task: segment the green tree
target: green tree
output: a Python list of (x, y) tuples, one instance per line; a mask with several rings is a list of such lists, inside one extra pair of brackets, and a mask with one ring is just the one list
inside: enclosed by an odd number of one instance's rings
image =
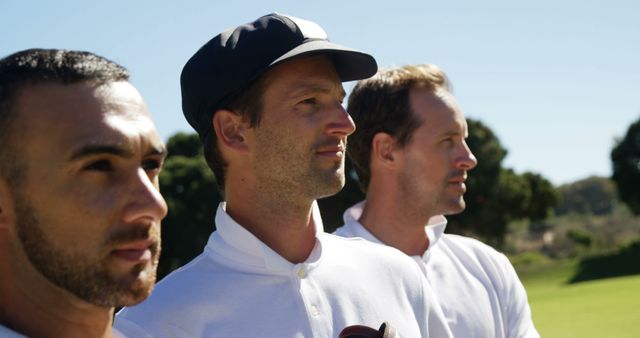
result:
[(196, 134), (177, 133), (167, 141), (168, 156), (160, 176), (160, 188), (163, 196), (167, 202), (169, 210), (167, 217), (162, 221), (162, 252), (158, 269), (158, 278), (161, 278), (176, 268), (183, 265), (202, 252), (210, 234), (215, 230), (214, 218), (216, 209), (222, 198), (213, 174), (204, 161), (200, 140)]
[(582, 214), (601, 215), (611, 214), (617, 204), (617, 195), (615, 184), (610, 178), (593, 176), (572, 183), (563, 185), (558, 188), (559, 194), (559, 202), (555, 209), (556, 215), (562, 215), (570, 213)]
[(169, 158), (177, 156), (181, 156), (191, 158), (198, 158), (202, 156), (203, 148), (200, 140), (196, 133), (187, 133), (179, 132), (170, 137), (170, 138), (167, 142), (167, 146), (169, 153)]
[[(485, 239), (490, 244), (497, 247), (502, 247), (508, 224), (512, 220), (526, 218), (526, 209), (531, 200), (531, 192), (527, 181), (521, 176), (516, 174), (513, 170), (500, 168), (496, 182), (491, 185), (480, 185), (469, 179), (469, 192), (476, 191), (476, 196), (483, 196), (482, 203), (477, 203), (479, 199), (471, 199), (465, 198), (468, 207), (460, 214), (448, 216), (449, 224), (447, 231), (452, 233), (475, 234)], [(470, 176), (478, 174), (471, 171)]]
[(618, 141), (611, 153), (611, 158), (613, 166), (613, 173), (612, 178), (617, 186), (619, 196), (622, 201), (627, 204), (632, 212), (637, 215), (640, 215), (640, 118), (629, 127), (624, 138)]
[(542, 176), (542, 175), (530, 172), (525, 172), (522, 176), (527, 183), (531, 198), (530, 199), (524, 210), (524, 216), (532, 221), (540, 221), (545, 219), (553, 214), (553, 207), (558, 204), (559, 196), (558, 190), (554, 187), (552, 183)]

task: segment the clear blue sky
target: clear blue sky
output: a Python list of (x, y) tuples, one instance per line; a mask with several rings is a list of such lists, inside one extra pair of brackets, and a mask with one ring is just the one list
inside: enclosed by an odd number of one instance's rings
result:
[(566, 183), (592, 175), (611, 175), (609, 154), (616, 137), (622, 137), (631, 123), (640, 117), (640, 1), (628, 0), (591, 1), (587, 0), (467, 1), (374, 1), (370, 0), (280, 1), (190, 1), (128, 0), (101, 1), (59, 0), (53, 1), (3, 0), (0, 4), (0, 55), (4, 56), (21, 49), (36, 47), (78, 49), (93, 51), (121, 63), (131, 71), (134, 83), (142, 93), (156, 120), (159, 131), (165, 139), (179, 131), (192, 131), (182, 117), (178, 78), (185, 61), (207, 40), (227, 28), (251, 21), (266, 13), (276, 11), (315, 21), (324, 27), (332, 41), (369, 52), (385, 67), (415, 63), (434, 63), (444, 69), (452, 80), (457, 98), (467, 116), (481, 120), (492, 128), (509, 152), (505, 165), (519, 172), (532, 171), (542, 174), (556, 184)]

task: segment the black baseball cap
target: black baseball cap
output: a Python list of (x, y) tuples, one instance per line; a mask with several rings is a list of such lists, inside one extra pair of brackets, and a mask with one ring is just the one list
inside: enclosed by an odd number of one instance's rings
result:
[(275, 13), (271, 13), (251, 22), (226, 31), (214, 37), (197, 51), (186, 63), (181, 74), (182, 109), (187, 121), (198, 133), (202, 140), (212, 129), (211, 117), (216, 110), (224, 107), (231, 96), (240, 92), (271, 67), (296, 56), (311, 54), (324, 54), (330, 57), (338, 74), (342, 81), (349, 81), (367, 78), (375, 74), (377, 70), (377, 63), (371, 55), (330, 42), (325, 31), (316, 23), (286, 15)]

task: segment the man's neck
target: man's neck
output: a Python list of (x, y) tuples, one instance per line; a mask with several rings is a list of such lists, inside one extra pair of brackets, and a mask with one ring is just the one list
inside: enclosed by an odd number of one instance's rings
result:
[(257, 194), (248, 194), (241, 196), (237, 193), (227, 194), (226, 211), (235, 221), (284, 258), (293, 263), (300, 263), (306, 260), (315, 246), (316, 238), (316, 225), (313, 219), (312, 212), (313, 200), (299, 201), (284, 200), (271, 198), (262, 198)]
[(422, 215), (407, 209), (400, 198), (395, 198), (390, 194), (371, 194), (371, 190), (367, 196), (367, 200), (362, 213), (358, 221), (373, 235), (385, 244), (395, 248), (410, 256), (422, 256), (429, 246), (429, 241), (425, 229), (425, 225), (428, 220)]

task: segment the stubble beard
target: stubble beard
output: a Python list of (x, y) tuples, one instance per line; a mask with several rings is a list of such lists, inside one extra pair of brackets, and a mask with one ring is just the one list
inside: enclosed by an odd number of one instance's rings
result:
[(312, 161), (305, 166), (294, 164), (292, 168), (279, 170), (283, 175), (273, 172), (260, 175), (258, 179), (258, 189), (273, 201), (287, 201), (299, 198), (312, 200), (333, 195), (340, 191), (345, 184), (344, 167), (343, 161), (336, 163), (332, 169), (323, 168), (317, 163)]
[(441, 213), (444, 215), (453, 215), (458, 214), (464, 211), (466, 207), (466, 204), (463, 195), (459, 196), (460, 197), (450, 199), (451, 203), (444, 207), (443, 206), (444, 212)]
[(343, 188), (345, 184), (344, 161), (344, 156), (340, 161), (336, 161), (333, 166), (328, 169), (313, 161), (310, 163), (310, 167), (308, 181), (313, 184), (310, 188), (310, 192), (317, 196), (316, 198), (321, 198), (333, 195), (337, 193)]
[(431, 216), (442, 215), (453, 215), (458, 214), (464, 211), (466, 205), (464, 200), (464, 196), (460, 194), (452, 194), (449, 187), (447, 183), (440, 187), (440, 193), (438, 194), (438, 198), (434, 201), (435, 205), (435, 213)]
[(16, 196), (16, 227), (18, 236), (25, 254), (35, 269), (52, 283), (89, 303), (103, 307), (117, 307), (136, 304), (147, 298), (154, 286), (160, 248), (159, 244), (151, 248), (152, 258), (150, 262), (138, 264), (124, 276), (115, 276), (109, 273), (108, 264), (109, 257), (96, 258), (89, 253), (75, 252), (58, 247), (48, 238), (41, 226), (36, 212), (29, 201), (21, 196)]
[(417, 182), (418, 175), (414, 172), (410, 171), (404, 171), (400, 173), (398, 184), (401, 196), (409, 204), (415, 206), (412, 208), (406, 208), (405, 212), (410, 212), (414, 218), (421, 219), (426, 222), (430, 218), (439, 215), (452, 215), (460, 213), (464, 210), (466, 205), (463, 196), (458, 194), (453, 195), (446, 181), (441, 182), (438, 186), (426, 186), (426, 182)]
[(289, 201), (297, 199), (308, 199), (312, 200), (332, 195), (340, 191), (345, 184), (344, 163), (344, 157), (330, 165), (322, 162), (316, 155), (315, 150), (319, 145), (314, 145), (304, 152), (295, 152), (296, 149), (300, 149), (300, 145), (293, 140), (285, 142), (276, 135), (263, 135), (256, 151), (256, 161), (254, 169), (257, 175), (258, 190), (265, 194), (270, 201)]
[[(464, 199), (464, 193), (455, 193), (452, 197), (448, 184), (446, 184), (442, 191), (442, 201), (449, 202), (443, 206), (444, 211), (441, 213), (444, 215), (451, 215), (458, 214), (464, 211), (466, 207), (466, 203)], [(448, 179), (454, 177), (465, 176), (465, 173), (462, 171), (457, 171), (449, 173)]]

